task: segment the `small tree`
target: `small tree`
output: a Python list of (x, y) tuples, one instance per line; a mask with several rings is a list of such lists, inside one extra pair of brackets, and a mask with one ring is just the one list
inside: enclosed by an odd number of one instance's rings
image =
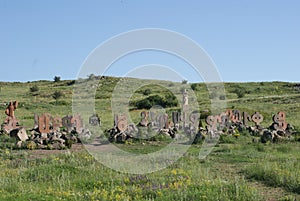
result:
[(188, 80), (184, 80), (186, 79), (182, 80), (182, 84), (187, 84), (188, 82)]
[(61, 79), (61, 77), (59, 76), (55, 76), (54, 78), (54, 82), (59, 82)]
[(56, 101), (56, 105), (58, 101), (58, 99), (60, 99), (63, 95), (64, 94), (60, 91), (55, 91), (52, 96)]

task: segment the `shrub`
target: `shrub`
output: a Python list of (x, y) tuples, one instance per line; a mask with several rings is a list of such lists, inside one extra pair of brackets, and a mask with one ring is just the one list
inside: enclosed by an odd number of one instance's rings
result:
[(224, 95), (220, 95), (219, 98), (221, 100), (225, 100), (226, 98), (226, 96)]
[(26, 146), (28, 150), (29, 149), (32, 150), (36, 149), (37, 146), (35, 142), (31, 141), (29, 141)]
[(63, 95), (64, 94), (60, 91), (55, 91), (52, 96), (56, 101), (56, 105), (58, 101), (58, 99), (60, 99)]
[(143, 91), (143, 95), (147, 96), (151, 94), (152, 93), (151, 89), (146, 89)]
[(245, 88), (241, 87), (238, 87), (236, 88), (231, 92), (236, 94), (238, 98), (243, 98), (244, 97), (246, 93), (250, 93), (248, 92), (247, 91)]
[(144, 100), (137, 101), (135, 105), (138, 109), (150, 109), (152, 106), (149, 100), (147, 99), (142, 99)]
[(182, 84), (187, 84), (188, 82), (188, 80), (182, 80)]
[(60, 76), (56, 76), (52, 79), (54, 79), (54, 82), (58, 82), (62, 79), (61, 78)]
[(75, 84), (75, 80), (70, 80), (72, 81), (67, 82), (67, 86), (70, 86)]
[(153, 106), (155, 105), (159, 105), (163, 107), (174, 107), (178, 106), (178, 102), (176, 97), (173, 94), (169, 93), (164, 97), (162, 97), (158, 95), (153, 95), (146, 98), (138, 101), (132, 104), (138, 109), (149, 109)]
[(30, 87), (30, 91), (31, 93), (38, 92), (39, 91), (39, 87), (36, 85), (32, 85), (34, 86)]
[(209, 94), (209, 98), (212, 99), (216, 99), (218, 96), (219, 95), (215, 92), (213, 92)]
[(192, 85), (191, 83), (191, 87), (193, 91), (199, 91), (199, 87), (200, 88), (198, 84), (197, 83), (193, 83)]
[(245, 96), (245, 92), (243, 90), (239, 90), (237, 91), (236, 92), (236, 93), (238, 97), (239, 98), (243, 98)]
[(172, 87), (176, 85), (172, 82), (167, 85), (170, 87)]

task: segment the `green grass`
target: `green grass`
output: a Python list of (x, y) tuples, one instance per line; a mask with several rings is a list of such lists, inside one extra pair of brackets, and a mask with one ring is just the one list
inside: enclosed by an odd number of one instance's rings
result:
[[(272, 144), (266, 145), (249, 143), (252, 137), (244, 137), (239, 144), (219, 144), (206, 159), (200, 160), (198, 156), (201, 145), (192, 145), (184, 156), (164, 170), (143, 175), (138, 175), (119, 173), (104, 166), (98, 162), (84, 150), (76, 153), (68, 152), (64, 154), (52, 155), (37, 158), (29, 151), (1, 149), (0, 160), (1, 171), (0, 176), (0, 200), (238, 200), (264, 200), (271, 197), (265, 194), (264, 190), (259, 188), (251, 181), (255, 180), (260, 181), (270, 189), (274, 187), (282, 187), (285, 191), (279, 193), (274, 189), (274, 196), (278, 199), (299, 199), (300, 194), (299, 189), (299, 149), (298, 144)], [(121, 149), (138, 153), (148, 153), (156, 151), (168, 143), (163, 141), (159, 144), (148, 144), (136, 142), (129, 144), (116, 145)]]
[[(197, 159), (197, 155), (191, 152), (179, 161), (162, 171), (144, 175), (138, 175), (122, 174), (105, 167), (97, 162), (89, 155), (86, 152), (76, 153), (72, 153), (60, 155), (55, 155), (40, 159), (30, 159), (27, 155), (19, 156), (16, 152), (14, 157), (9, 159), (3, 158), (1, 161), (0, 185), (1, 189), (0, 199), (3, 200), (238, 200), (259, 200), (260, 198), (255, 189), (248, 186), (246, 180), (237, 178), (231, 181), (227, 181), (219, 177), (218, 174), (214, 173), (206, 163), (202, 163)], [(11, 155), (11, 151), (6, 150), (3, 154)], [(185, 162), (188, 158), (189, 162)]]

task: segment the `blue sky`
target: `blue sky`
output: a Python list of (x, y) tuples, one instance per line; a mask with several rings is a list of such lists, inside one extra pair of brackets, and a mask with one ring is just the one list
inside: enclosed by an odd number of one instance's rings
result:
[[(28, 81), (45, 79), (52, 80), (54, 76), (59, 76), (63, 79), (72, 79), (76, 78), (81, 65), (92, 50), (106, 40), (120, 33), (135, 29), (148, 28), (157, 28), (168, 29), (185, 35), (198, 43), (210, 56), (216, 65), (221, 77), (225, 81), (287, 81), (298, 82), (300, 74), (300, 1), (263, 0), (209, 1), (194, 0), (187, 1), (163, 0), (101, 0), (94, 1), (72, 0), (0, 0), (0, 64), (1, 68), (0, 81)], [(130, 55), (111, 67), (107, 74), (115, 76), (124, 76), (132, 69), (136, 67), (155, 63), (175, 68), (177, 73), (191, 82), (196, 82), (200, 81), (183, 61), (157, 52), (145, 52), (134, 55)]]

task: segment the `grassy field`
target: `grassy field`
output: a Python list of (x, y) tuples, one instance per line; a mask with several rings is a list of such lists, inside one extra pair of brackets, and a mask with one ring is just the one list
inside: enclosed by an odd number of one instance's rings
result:
[[(274, 144), (252, 143), (253, 137), (243, 133), (239, 138), (223, 137), (210, 154), (204, 161), (198, 158), (201, 145), (192, 145), (184, 156), (167, 168), (161, 171), (142, 175), (125, 174), (114, 171), (104, 166), (89, 155), (85, 149), (76, 147), (69, 151), (53, 152), (43, 152), (24, 150), (14, 150), (2, 144), (3, 141), (10, 141), (4, 136), (0, 136), (0, 200), (128, 200), (237, 200), (300, 200), (300, 145), (297, 140), (289, 142)], [(272, 115), (281, 110), (285, 111), (287, 115), (287, 121), (300, 131), (300, 92), (296, 84), (281, 82), (263, 82), (261, 83), (225, 83), (226, 99), (227, 107), (246, 111), (252, 114), (257, 111), (264, 115), (263, 126), (269, 126), (272, 122)], [(5, 103), (12, 100), (19, 100), (19, 107), (15, 113), (21, 124), (29, 129), (33, 127), (34, 113), (41, 114), (45, 112), (50, 113), (54, 116), (64, 116), (72, 113), (72, 99), (74, 83), (70, 80), (56, 82), (50, 81), (41, 81), (22, 83), (0, 83), (0, 112), (0, 119), (5, 119)], [(163, 95), (168, 92), (162, 87), (167, 85), (170, 90), (179, 91), (185, 88), (193, 88), (200, 107), (200, 111), (210, 109), (209, 95), (216, 99), (222, 99), (219, 94), (209, 94), (205, 84), (191, 84), (174, 83), (163, 81), (151, 81), (151, 85), (140, 87), (129, 99), (133, 102), (154, 95)], [(111, 101), (113, 92), (120, 79), (107, 77), (98, 81), (95, 87), (93, 82), (83, 82), (86, 86), (83, 90), (97, 90), (95, 97), (96, 112), (100, 115), (103, 130), (112, 127), (113, 123)], [(153, 152), (167, 145), (169, 141), (153, 142), (140, 140), (132, 143), (115, 145), (124, 150), (140, 154)], [(130, 104), (130, 115), (134, 123), (138, 123), (141, 110), (137, 110)], [(55, 91), (60, 91), (65, 95), (56, 101), (52, 96)], [(31, 93), (30, 88), (36, 85), (39, 90)], [(179, 108), (166, 108), (167, 114)], [(151, 89), (150, 94), (144, 93), (146, 89)]]

